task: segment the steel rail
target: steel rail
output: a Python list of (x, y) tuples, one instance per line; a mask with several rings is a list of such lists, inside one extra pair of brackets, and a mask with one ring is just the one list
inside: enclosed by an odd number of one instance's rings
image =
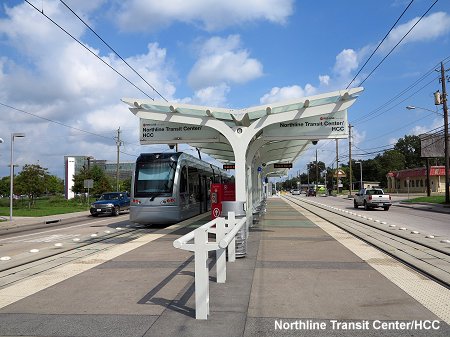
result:
[[(450, 289), (450, 257), (448, 245), (441, 244), (437, 243), (434, 245), (424, 242), (419, 239), (410, 238), (406, 235), (396, 233), (391, 230), (381, 228), (368, 219), (364, 219), (329, 207), (319, 205), (297, 198), (282, 196), (287, 200), (301, 207), (324, 220), (351, 234), (422, 273), (440, 283)], [(332, 217), (326, 215), (332, 213)], [(438, 262), (436, 265), (431, 262)], [(343, 219), (347, 223), (342, 223)]]
[[(3, 283), (2, 280), (6, 279), (12, 275), (17, 275), (29, 269), (36, 268), (39, 264), (43, 265), (47, 263), (50, 267), (41, 269), (35, 274), (37, 274), (64, 264), (71, 263), (77, 260), (98, 252), (103, 249), (89, 249), (90, 246), (94, 246), (100, 244), (109, 244), (108, 249), (123, 242), (115, 242), (118, 238), (127, 239), (135, 239), (141, 236), (150, 233), (141, 228), (125, 228), (119, 231), (94, 238), (90, 238), (82, 242), (77, 243), (70, 247), (64, 248), (54, 252), (33, 258), (20, 261), (17, 263), (9, 264), (2, 267), (0, 265), (0, 288), (9, 285), (29, 276), (29, 274), (17, 279), (12, 282)], [(71, 258), (70, 252), (79, 253), (82, 249), (86, 250), (86, 254), (81, 254), (78, 256)], [(67, 260), (62, 259), (60, 263), (55, 265), (56, 260), (63, 257)]]

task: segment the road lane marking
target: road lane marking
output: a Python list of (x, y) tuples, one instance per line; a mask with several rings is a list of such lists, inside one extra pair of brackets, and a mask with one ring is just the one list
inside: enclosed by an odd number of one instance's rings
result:
[(84, 224), (77, 225), (66, 227), (56, 229), (48, 230), (40, 232), (28, 234), (20, 235), (18, 236), (1, 239), (0, 240), (0, 241), (4, 241), (14, 239), (19, 238), (36, 235), (44, 234), (49, 232), (65, 230), (66, 229), (74, 228), (79, 227), (95, 224), (107, 221), (109, 219), (104, 219), (106, 220), (101, 220)]
[(65, 280), (95, 267), (114, 258), (131, 251), (171, 233), (196, 221), (205, 217), (205, 213), (181, 222), (145, 235), (134, 240), (120, 245), (116, 245), (73, 262), (20, 281), (0, 290), (0, 309)]

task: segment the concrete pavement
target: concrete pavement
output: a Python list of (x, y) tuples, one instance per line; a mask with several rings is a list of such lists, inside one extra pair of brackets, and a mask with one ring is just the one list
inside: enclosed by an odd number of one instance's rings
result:
[[(23, 287), (40, 287), (38, 291), (6, 306), (0, 306), (0, 336), (128, 336), (352, 336), (446, 336), (450, 334), (449, 326), (443, 320), (450, 322), (450, 291), (434, 283), (367, 245), (306, 212), (292, 206), (279, 198), (268, 199), (267, 212), (251, 230), (248, 242), (247, 257), (227, 264), (227, 283), (215, 284), (214, 255), (210, 257), (210, 315), (207, 321), (195, 320), (193, 276), (194, 261), (191, 253), (173, 248), (173, 240), (208, 221), (207, 217), (169, 234), (153, 239), (133, 250), (113, 258), (99, 257), (104, 262), (79, 274), (47, 287), (42, 278), (33, 283), (32, 278)], [(425, 322), (434, 322), (440, 329), (420, 330)], [(0, 288), (0, 299), (19, 295)], [(53, 270), (48, 277), (59, 277), (58, 270)], [(406, 328), (406, 323), (415, 323), (414, 327)], [(76, 264), (92, 263), (80, 261)]]

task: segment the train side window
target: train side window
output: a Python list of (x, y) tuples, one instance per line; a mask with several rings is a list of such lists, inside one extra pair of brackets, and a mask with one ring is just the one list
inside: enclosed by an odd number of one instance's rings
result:
[(199, 179), (199, 173), (197, 168), (193, 167), (189, 167), (188, 170), (188, 176), (189, 192), (191, 201), (199, 201), (200, 196), (200, 192), (199, 185), (200, 184)]
[(188, 182), (187, 174), (187, 170), (186, 166), (184, 166), (181, 171), (180, 184), (180, 193), (185, 193), (187, 192)]

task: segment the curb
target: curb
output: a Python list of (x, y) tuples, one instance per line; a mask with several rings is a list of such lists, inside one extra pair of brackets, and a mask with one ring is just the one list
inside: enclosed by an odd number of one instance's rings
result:
[[(450, 208), (446, 208), (439, 206), (435, 206), (432, 204), (426, 203), (422, 203), (408, 204), (400, 202), (401, 203), (396, 203), (392, 205), (394, 206), (415, 209), (420, 211), (424, 211), (433, 212), (444, 214), (450, 214)], [(419, 205), (424, 206), (426, 207), (414, 207), (414, 205)]]

